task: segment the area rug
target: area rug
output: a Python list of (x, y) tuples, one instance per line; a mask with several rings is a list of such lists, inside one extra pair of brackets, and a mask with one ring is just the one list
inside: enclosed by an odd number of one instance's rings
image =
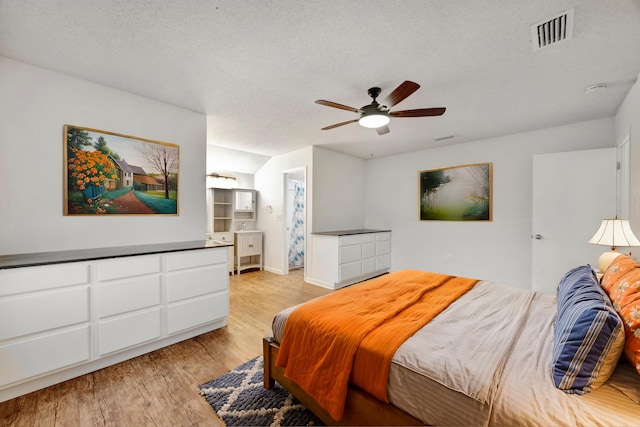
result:
[(213, 408), (219, 417), (229, 426), (300, 426), (325, 425), (318, 418), (277, 382), (272, 390), (263, 389), (263, 358), (258, 356), (215, 379), (199, 386), (200, 393)]

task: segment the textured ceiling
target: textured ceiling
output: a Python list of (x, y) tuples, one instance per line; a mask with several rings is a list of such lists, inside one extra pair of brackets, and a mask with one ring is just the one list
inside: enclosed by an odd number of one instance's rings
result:
[[(640, 71), (640, 0), (441, 0), (330, 0), (314, 1), (282, 0), (265, 1), (251, 0), (0, 0), (0, 54), (5, 56), (208, 114), (208, 143), (268, 157), (314, 144), (364, 158), (395, 154), (614, 115)], [(378, 136), (375, 131), (353, 124), (322, 132), (321, 127), (356, 118), (355, 113), (314, 104), (317, 98), (357, 107), (369, 104), (368, 87), (380, 86), (382, 99), (404, 80), (412, 80), (423, 86), (393, 110), (446, 106), (447, 112), (441, 117), (391, 119), (389, 135)], [(575, 9), (573, 39), (535, 52), (531, 45), (530, 25), (570, 8)], [(609, 90), (584, 95), (584, 88), (604, 81)], [(438, 143), (434, 139), (450, 135), (456, 137)]]

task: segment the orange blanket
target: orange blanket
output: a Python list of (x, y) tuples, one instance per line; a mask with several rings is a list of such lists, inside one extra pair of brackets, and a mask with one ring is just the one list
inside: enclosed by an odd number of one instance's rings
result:
[(473, 287), (478, 280), (410, 270), (404, 270), (385, 275), (338, 291), (304, 305), (293, 311), (287, 320), (276, 364), (285, 368), (285, 375), (299, 385), (337, 420), (342, 418), (349, 380), (384, 401), (388, 401), (386, 391), (389, 367), (394, 353), (403, 342), (459, 297)]

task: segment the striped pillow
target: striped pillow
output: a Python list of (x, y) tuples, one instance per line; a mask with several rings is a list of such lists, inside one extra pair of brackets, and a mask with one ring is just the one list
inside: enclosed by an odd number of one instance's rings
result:
[(569, 271), (561, 281), (558, 287), (557, 315), (554, 327), (553, 358), (552, 367), (554, 383), (560, 389), (568, 393), (584, 394), (598, 387), (610, 377), (620, 357), (624, 343), (624, 332), (622, 322), (608, 297), (599, 285), (595, 273), (589, 264)]

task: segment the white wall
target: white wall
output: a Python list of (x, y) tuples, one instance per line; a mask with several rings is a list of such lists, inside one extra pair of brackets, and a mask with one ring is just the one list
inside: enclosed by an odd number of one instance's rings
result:
[[(195, 240), (204, 239), (206, 230), (205, 189), (206, 119), (204, 115), (135, 95), (36, 67), (0, 56), (0, 195), (0, 254), (9, 254)], [(172, 143), (180, 145), (179, 216), (63, 216), (63, 129), (64, 123)]]
[[(365, 161), (351, 156), (314, 146), (271, 158), (255, 175), (255, 186), (258, 191), (258, 205), (257, 228), (264, 231), (264, 247), (265, 269), (280, 274), (284, 272), (287, 260), (285, 253), (285, 231), (286, 221), (283, 221), (284, 209), (284, 172), (306, 167), (306, 220), (305, 277), (314, 277), (310, 268), (313, 255), (311, 244), (311, 232), (363, 228), (364, 224), (364, 193)], [(274, 207), (270, 214), (266, 209), (267, 205)]]
[(315, 208), (313, 214), (312, 232), (318, 232), (357, 229), (364, 228), (365, 209), (364, 205), (365, 195), (364, 191), (365, 185), (365, 160), (315, 146), (313, 153), (313, 198)]
[[(615, 140), (618, 145), (629, 135), (630, 155), (629, 167), (630, 175), (630, 181), (629, 190), (630, 196), (629, 205), (630, 223), (636, 236), (640, 236), (640, 84), (636, 83), (632, 88), (621, 106), (615, 118)], [(636, 248), (633, 252), (640, 252)]]
[[(531, 221), (532, 199), (532, 156), (536, 154), (608, 147), (614, 146), (614, 118), (603, 119), (489, 139), (371, 160), (366, 162), (365, 207), (367, 228), (388, 228), (392, 230), (392, 270), (412, 268), (490, 280), (528, 289), (531, 285)], [(420, 170), (432, 169), (481, 162), (493, 162), (493, 222), (465, 222), (419, 221), (419, 194), (418, 179)]]
[[(312, 170), (313, 147), (310, 146), (293, 152), (273, 157), (266, 162), (264, 166), (255, 173), (255, 189), (258, 190), (257, 217), (256, 228), (264, 232), (264, 238), (263, 249), (265, 270), (280, 274), (284, 273), (286, 260), (285, 253), (285, 224), (283, 220), (284, 196), (284, 172), (299, 168), (306, 168), (307, 174), (307, 200), (306, 219), (307, 223), (305, 240), (308, 241), (313, 215), (313, 206), (312, 189), (313, 185)], [(272, 206), (273, 210), (269, 213), (265, 207)], [(306, 258), (311, 255), (307, 246)]]
[[(229, 170), (234, 174), (238, 173), (253, 174), (261, 167), (262, 167), (270, 157), (254, 153), (217, 146), (212, 144), (207, 144), (207, 173), (217, 172), (222, 175), (226, 175)], [(215, 124), (210, 124), (207, 130), (208, 137), (215, 138)]]

